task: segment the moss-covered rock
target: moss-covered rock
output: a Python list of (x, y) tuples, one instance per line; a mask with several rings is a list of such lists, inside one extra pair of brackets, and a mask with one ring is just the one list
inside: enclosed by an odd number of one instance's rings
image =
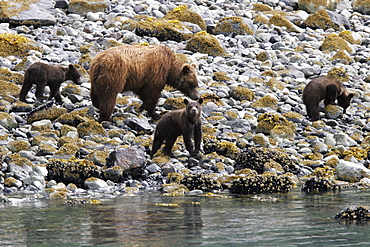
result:
[(323, 51), (332, 51), (345, 50), (352, 54), (353, 50), (353, 49), (348, 42), (344, 39), (340, 37), (336, 34), (329, 34), (325, 39), (320, 48)]
[(346, 70), (341, 67), (340, 68), (336, 67), (334, 67), (328, 71), (327, 76), (329, 78), (333, 78), (337, 79), (341, 81), (349, 81), (349, 76), (346, 71)]
[(122, 28), (127, 30), (134, 31), (136, 35), (141, 36), (146, 36), (155, 37), (161, 41), (173, 40), (179, 42), (187, 40), (192, 37), (192, 33), (187, 26), (183, 23), (177, 20), (165, 19), (157, 19), (150, 17), (145, 19), (139, 20), (132, 19), (126, 20), (122, 23)]
[(352, 4), (353, 10), (365, 15), (369, 15), (370, 13), (370, 1), (368, 0), (355, 0)]
[(269, 20), (269, 25), (273, 25), (282, 27), (286, 27), (287, 29), (287, 31), (294, 32), (301, 32), (300, 28), (295, 25), (282, 15), (278, 14), (274, 14)]
[(237, 86), (239, 87), (235, 87), (231, 88), (230, 92), (230, 96), (237, 100), (243, 101), (241, 100), (253, 101), (255, 97), (254, 91), (245, 87), (243, 87)]
[(278, 131), (282, 131), (286, 133), (289, 133), (289, 135), (294, 134), (296, 131), (296, 127), (294, 123), (288, 120), (283, 116), (279, 114), (275, 113), (265, 113), (263, 114), (262, 114), (258, 117), (257, 122), (258, 122), (256, 131), (259, 132), (263, 133), (268, 134), (274, 133), (278, 135)]
[(181, 5), (169, 11), (163, 18), (166, 19), (173, 20), (177, 20), (183, 22), (189, 22), (197, 25), (203, 30), (207, 29), (206, 28), (206, 24), (202, 17), (198, 14), (188, 9), (189, 8), (185, 5)]
[(4, 127), (5, 128), (14, 128), (18, 126), (18, 123), (13, 115), (10, 114), (5, 112), (0, 112), (0, 125)]
[(85, 15), (89, 12), (104, 12), (107, 8), (109, 5), (108, 1), (102, 0), (71, 0), (69, 3), (68, 8), (68, 12), (77, 14), (81, 15)]
[(257, 108), (268, 108), (268, 107), (273, 109), (277, 109), (277, 99), (269, 95), (266, 95), (252, 103), (251, 106)]
[(349, 63), (355, 62), (354, 61), (354, 60), (347, 51), (343, 50), (339, 50), (330, 60), (333, 61), (338, 60), (342, 60), (342, 61), (344, 60), (348, 62)]
[(246, 34), (252, 35), (254, 32), (248, 25), (243, 22), (243, 18), (239, 16), (235, 16), (233, 17), (225, 17), (220, 19), (217, 24), (214, 31), (214, 34), (222, 34), (226, 36), (230, 35), (234, 36), (239, 35), (248, 35)]
[(322, 9), (310, 15), (306, 18), (303, 23), (307, 26), (313, 29), (318, 29), (318, 28), (326, 30), (327, 29), (332, 28), (337, 31), (341, 29), (340, 28), (338, 24), (332, 21), (329, 15), (326, 10)]
[(200, 32), (196, 34), (191, 38), (191, 39), (187, 41), (186, 45), (186, 49), (190, 51), (195, 52), (203, 53), (214, 56), (222, 56), (226, 55), (224, 48), (223, 48), (219, 42), (214, 36), (209, 34), (205, 32)]
[(263, 12), (268, 11), (272, 11), (273, 9), (269, 6), (265, 4), (257, 3), (255, 4), (253, 4), (253, 10)]
[(0, 56), (25, 56), (27, 55), (29, 50), (35, 50), (42, 51), (42, 49), (41, 48), (37, 46), (35, 42), (21, 35), (9, 33), (2, 33), (4, 34), (0, 34)]
[(59, 117), (67, 112), (67, 109), (59, 107), (53, 107), (51, 108), (41, 109), (41, 110), (33, 112), (34, 113), (29, 114), (27, 119), (28, 123), (31, 123), (45, 119), (49, 119), (49, 120), (53, 121)]
[(334, 11), (336, 7), (341, 1), (342, 0), (319, 1), (321, 0), (298, 0), (297, 5), (298, 3), (298, 8), (305, 11), (309, 13), (313, 13), (315, 12), (323, 9), (330, 10)]
[(223, 82), (230, 81), (231, 79), (231, 78), (227, 76), (227, 73), (222, 71), (217, 71), (219, 72), (215, 72), (213, 75), (212, 79), (219, 82)]
[(81, 123), (77, 126), (77, 131), (81, 138), (85, 136), (95, 136), (108, 137), (108, 133), (101, 124), (94, 120), (88, 120), (88, 121)]

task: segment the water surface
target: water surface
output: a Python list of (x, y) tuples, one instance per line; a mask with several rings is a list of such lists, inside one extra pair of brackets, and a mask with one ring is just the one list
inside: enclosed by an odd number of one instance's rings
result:
[(316, 195), (310, 195), (297, 191), (286, 194), (278, 194), (268, 195), (275, 197), (276, 201), (261, 201), (250, 196), (229, 196), (223, 197), (203, 196), (165, 197), (158, 193), (149, 193), (128, 197), (122, 197), (111, 199), (100, 199), (101, 205), (65, 205), (63, 200), (50, 200), (42, 199), (19, 203), (0, 203), (0, 246), (131, 246), (135, 247), (146, 246), (367, 246), (370, 241), (369, 226), (366, 222), (347, 222), (334, 219), (335, 215), (349, 207), (365, 206), (370, 208), (370, 190), (342, 190), (341, 192)]

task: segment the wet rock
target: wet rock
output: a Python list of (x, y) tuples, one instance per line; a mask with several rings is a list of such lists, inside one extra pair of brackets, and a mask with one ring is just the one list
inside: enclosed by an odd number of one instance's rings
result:
[(357, 182), (361, 180), (362, 178), (370, 176), (370, 170), (361, 164), (354, 163), (348, 161), (340, 160), (338, 165), (336, 167), (336, 173), (339, 179), (350, 182)]
[(84, 186), (86, 189), (95, 190), (103, 190), (108, 188), (108, 183), (103, 180), (98, 178), (93, 177), (86, 179), (84, 182)]
[(288, 176), (283, 176), (269, 175), (260, 175), (254, 176), (242, 177), (233, 181), (230, 188), (230, 192), (236, 194), (256, 194), (273, 193), (280, 192), (284, 193), (288, 192), (292, 190), (292, 183)]
[(109, 160), (107, 163), (108, 166), (117, 166), (121, 168), (124, 173), (135, 176), (140, 176), (142, 172), (141, 173), (141, 168), (145, 165), (146, 161), (146, 155), (142, 148), (138, 147), (129, 147), (127, 148), (119, 148), (109, 154)]
[(154, 131), (153, 127), (150, 125), (147, 118), (143, 118), (133, 117), (134, 118), (130, 118), (125, 121), (125, 124), (131, 128), (139, 133), (141, 133), (152, 134)]

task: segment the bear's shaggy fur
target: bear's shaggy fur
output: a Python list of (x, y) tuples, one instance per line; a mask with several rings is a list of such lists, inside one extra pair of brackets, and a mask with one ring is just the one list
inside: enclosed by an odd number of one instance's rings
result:
[(68, 80), (72, 80), (76, 84), (81, 84), (80, 79), (80, 74), (76, 68), (71, 64), (67, 67), (65, 67), (54, 65), (49, 65), (41, 62), (37, 62), (30, 65), (26, 70), (24, 76), (24, 81), (19, 95), (19, 99), (24, 102), (26, 102), (26, 97), (33, 84), (37, 85), (35, 95), (38, 100), (48, 99), (43, 95), (45, 87), (49, 85), (50, 91), (49, 100), (55, 98), (57, 102), (62, 102), (62, 99), (59, 90), (61, 83)]
[(348, 94), (342, 82), (334, 78), (319, 77), (311, 80), (306, 86), (303, 91), (303, 101), (306, 107), (307, 113), (309, 117), (313, 121), (319, 120), (319, 105), (320, 101), (324, 99), (324, 105), (334, 104), (337, 99), (338, 105), (343, 108), (344, 113), (349, 106), (352, 98), (355, 95), (351, 93)]
[[(202, 133), (201, 128), (202, 124), (201, 117), (201, 104), (203, 103), (203, 99), (201, 97), (198, 101), (194, 101), (190, 102), (186, 99), (183, 100), (186, 105), (185, 109), (175, 110), (164, 114), (158, 122), (155, 130), (154, 139), (152, 147), (151, 158), (156, 153), (161, 146), (165, 140), (164, 154), (168, 156), (173, 157), (171, 150), (178, 136), (182, 135), (184, 140), (185, 146), (190, 155), (197, 155), (200, 150), (200, 146), (202, 138)], [(193, 150), (192, 137), (194, 137), (195, 148)]]
[(131, 91), (137, 95), (143, 102), (139, 110), (146, 110), (153, 119), (160, 119), (159, 115), (155, 111), (155, 107), (161, 94), (162, 89), (167, 85), (179, 90), (184, 94), (195, 100), (200, 97), (197, 90), (198, 84), (195, 66), (184, 63), (177, 58), (172, 50), (164, 46), (157, 46), (153, 47), (122, 45), (101, 52), (95, 56), (91, 64), (90, 70), (91, 90), (91, 98), (93, 105), (99, 109), (99, 121), (109, 121), (115, 107), (117, 94), (126, 91)]

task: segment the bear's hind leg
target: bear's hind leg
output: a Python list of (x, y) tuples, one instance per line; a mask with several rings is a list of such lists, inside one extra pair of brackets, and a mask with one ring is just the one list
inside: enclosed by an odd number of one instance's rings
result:
[(19, 96), (19, 100), (25, 102), (26, 102), (26, 97), (28, 93), (32, 86), (32, 83), (25, 81), (24, 82), (21, 89)]
[(172, 152), (172, 147), (173, 147), (175, 142), (177, 138), (178, 137), (173, 137), (169, 138), (166, 138), (166, 141), (164, 149), (164, 154), (172, 158), (174, 157), (173, 153)]
[(47, 83), (48, 82), (44, 81), (38, 84), (36, 84), (36, 90), (35, 95), (38, 100), (44, 100), (48, 98), (45, 96), (44, 95), (44, 90), (47, 84)]
[(61, 94), (60, 96), (59, 89), (59, 85), (52, 85), (54, 86), (49, 86), (50, 88), (50, 94), (48, 100), (53, 100), (51, 99), (55, 98), (56, 102), (61, 103), (62, 101)]
[(111, 95), (104, 100), (104, 102), (101, 102), (100, 106), (99, 107), (99, 122), (106, 121), (110, 121), (111, 117), (112, 113), (113, 115), (115, 104), (116, 106), (116, 100), (117, 94), (113, 95)]
[(161, 136), (157, 136), (157, 134), (156, 132), (153, 142), (151, 154), (151, 157), (153, 157), (155, 153), (159, 150), (164, 141), (164, 138)]

